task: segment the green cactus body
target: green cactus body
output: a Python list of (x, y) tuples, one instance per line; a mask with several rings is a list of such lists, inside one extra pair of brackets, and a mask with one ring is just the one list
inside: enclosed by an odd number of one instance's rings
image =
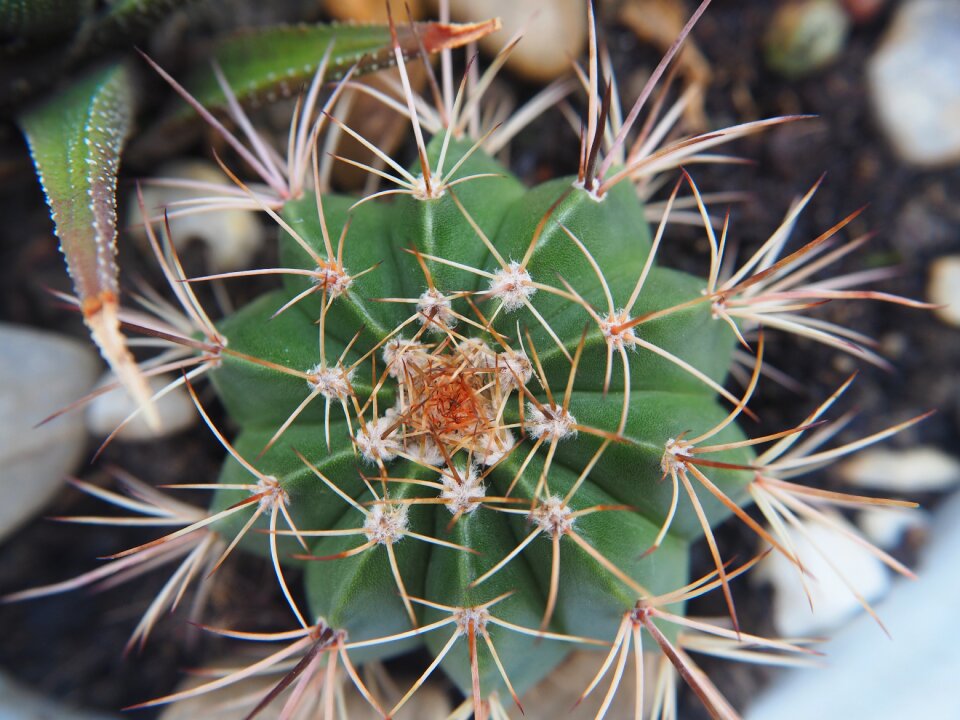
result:
[[(405, 196), (353, 205), (356, 199), (325, 195), (322, 207), (329, 236), (335, 243), (349, 217), (341, 259), (347, 273), (377, 266), (336, 297), (305, 276), (288, 274), (283, 286), (220, 324), (231, 351), (212, 378), (240, 432), (235, 449), (287, 492), (287, 509), (299, 530), (352, 531), (309, 538), (307, 553), (288, 534), (279, 538), (281, 559), (303, 555), (310, 623), (320, 618), (355, 642), (401, 634), (422, 626), (450, 617), (438, 607), (407, 602), (403, 595), (454, 608), (477, 607), (507, 593), (489, 612), (504, 621), (534, 630), (542, 625), (554, 582), (555, 604), (547, 618), (550, 631), (608, 641), (638, 598), (638, 587), (659, 595), (688, 583), (688, 545), (704, 532), (690, 504), (681, 502), (661, 547), (646, 556), (671, 506), (671, 487), (662, 464), (667, 442), (714, 428), (728, 415), (710, 384), (644, 347), (611, 347), (614, 366), (604, 393), (608, 340), (574, 293), (605, 317), (609, 291), (616, 312), (626, 303), (646, 265), (651, 241), (641, 204), (629, 185), (617, 186), (599, 202), (567, 177), (527, 190), (507, 170), (478, 150), (460, 166), (454, 178), (485, 175), (454, 185), (432, 200)], [(716, 383), (724, 382), (736, 336), (712, 317), (708, 302), (638, 325), (637, 336), (690, 364)], [(529, 637), (491, 624), (489, 635), (516, 691), (521, 692), (549, 672), (572, 645), (548, 639), (532, 645)], [(705, 280), (653, 266), (631, 312), (637, 317), (700, 297)], [(261, 458), (263, 447), (316, 388), (300, 377), (250, 361), (245, 355), (309, 374), (318, 366), (318, 324), (321, 314), (325, 362), (331, 367), (351, 368), (346, 393), (319, 392)], [(322, 256), (325, 248), (315, 198), (287, 203), (283, 219)], [(530, 281), (557, 288), (559, 293), (532, 286), (510, 301), (490, 291), (498, 273), (524, 259)], [(467, 643), (457, 643), (441, 664), (467, 694), (472, 683)], [(281, 265), (315, 271), (315, 261), (287, 232), (281, 232)], [(726, 494), (736, 498), (752, 475), (739, 469), (720, 469), (710, 476)], [(492, 655), (482, 647), (478, 653), (480, 683), (486, 695), (502, 683)], [(416, 641), (367, 646), (356, 653), (359, 660), (396, 654)], [(220, 478), (227, 485), (249, 482), (249, 472), (229, 457)], [(370, 435), (387, 432), (381, 461), (358, 440), (365, 427)], [(251, 496), (248, 491), (218, 491), (213, 511), (221, 511)], [(744, 448), (718, 453), (713, 459), (734, 465), (747, 465), (753, 455)], [(450, 634), (439, 629), (422, 637), (432, 654), (442, 653)], [(709, 495), (701, 500), (710, 525), (730, 512)], [(226, 537), (236, 535), (252, 513), (244, 511), (221, 523)], [(445, 150), (449, 168), (471, 147), (454, 139)], [(417, 299), (433, 289), (450, 303), (416, 308)], [(242, 544), (266, 554), (264, 534), (246, 533)], [(732, 423), (712, 440), (732, 443), (745, 438)], [(393, 351), (393, 368), (383, 358), (400, 339), (422, 346)], [(533, 533), (537, 536), (491, 576), (489, 572)], [(510, 351), (526, 362), (527, 378), (505, 361)], [(440, 135), (428, 147), (434, 166), (444, 143)], [(271, 315), (303, 292), (308, 296), (271, 320)], [(500, 256), (491, 253), (470, 221), (482, 231)], [(329, 481), (329, 486), (294, 453), (294, 449)], [(458, 546), (429, 544), (411, 533)], [(579, 355), (569, 393), (573, 357)]]

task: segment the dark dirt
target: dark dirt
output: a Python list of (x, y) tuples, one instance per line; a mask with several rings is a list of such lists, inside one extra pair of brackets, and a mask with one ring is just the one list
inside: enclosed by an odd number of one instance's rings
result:
[[(874, 230), (877, 236), (864, 251), (844, 262), (843, 270), (894, 264), (902, 270), (884, 289), (911, 297), (924, 297), (928, 263), (940, 255), (960, 252), (960, 213), (949, 199), (960, 197), (960, 170), (916, 171), (900, 163), (883, 140), (870, 114), (863, 79), (864, 64), (889, 21), (890, 9), (853, 30), (837, 63), (803, 80), (787, 81), (763, 69), (758, 41), (776, 3), (717, 1), (693, 34), (716, 74), (705, 104), (712, 125), (719, 126), (798, 111), (817, 115), (737, 144), (738, 153), (756, 162), (751, 167), (697, 167), (695, 175), (702, 190), (740, 189), (752, 192), (752, 200), (732, 208), (732, 232), (745, 251), (756, 246), (776, 227), (791, 200), (801, 194), (825, 171), (827, 179), (795, 229), (796, 247), (863, 205), (870, 204), (852, 226), (852, 235)], [(804, 396), (767, 382), (754, 408), (760, 417), (758, 435), (794, 424), (855, 369), (861, 372), (842, 405), (862, 412), (839, 439), (858, 437), (935, 407), (938, 414), (889, 441), (891, 448), (923, 444), (954, 448), (960, 416), (960, 385), (957, 381), (960, 334), (927, 313), (888, 305), (835, 303), (822, 308), (822, 317), (839, 320), (875, 337), (896, 369), (889, 373), (807, 342), (771, 338), (767, 361), (792, 376), (806, 378)], [(140, 613), (165, 579), (158, 573), (121, 589), (94, 595), (80, 592), (24, 604), (0, 605), (0, 668), (43, 693), (82, 706), (114, 710), (170, 691), (183, 668), (199, 664), (211, 643), (176, 618), (163, 619), (144, 653), (122, 658), (122, 648)], [(79, 319), (52, 300), (45, 289), (70, 290), (46, 210), (18, 132), (9, 124), (0, 127), (0, 319), (86, 337)], [(60, 580), (92, 568), (96, 558), (149, 539), (149, 535), (118, 529), (78, 528), (38, 519), (2, 544), (0, 593)], [(117, 465), (152, 483), (188, 476), (213, 477), (223, 452), (208, 433), (188, 433), (156, 443), (111, 445), (95, 465), (81, 468), (78, 475), (94, 483), (106, 483), (109, 464)], [(255, 560), (235, 558), (220, 574), (217, 587), (242, 592), (258, 615), (232, 609), (215, 590), (211, 615), (219, 626), (270, 627), (276, 610), (285, 619), (268, 582), (269, 567)], [(529, 179), (569, 170), (576, 157), (574, 139), (558, 113), (549, 113), (518, 139), (513, 152), (514, 167)], [(658, 53), (640, 46), (629, 32), (607, 22), (607, 37), (623, 87), (655, 64)], [(703, 662), (736, 707), (744, 707), (770, 673), (732, 664)], [(733, 585), (737, 607), (748, 631), (771, 633), (768, 590), (743, 582)], [(701, 231), (679, 229), (665, 251), (668, 264), (700, 267), (705, 257)], [(756, 544), (753, 535), (736, 522), (719, 531), (720, 548), (726, 556), (751, 554)], [(99, 512), (97, 504), (73, 491), (65, 491), (47, 511), (50, 516)], [(128, 282), (135, 271), (149, 278), (157, 273), (134, 248), (124, 247), (121, 258)], [(716, 594), (694, 604), (694, 613), (723, 615), (722, 599)], [(686, 719), (705, 717), (692, 696), (684, 696), (681, 716)], [(125, 169), (130, 178), (147, 169), (148, 155)], [(701, 547), (694, 564), (706, 573), (712, 566)], [(514, 80), (508, 80), (520, 96), (536, 90)], [(830, 487), (838, 481), (824, 473), (814, 481)]]

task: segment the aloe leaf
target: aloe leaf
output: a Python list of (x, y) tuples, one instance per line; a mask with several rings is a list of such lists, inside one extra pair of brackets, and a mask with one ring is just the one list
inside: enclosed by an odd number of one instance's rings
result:
[(147, 411), (147, 417), (156, 420), (148, 386), (129, 351), (119, 326), (119, 288), (116, 255), (116, 189), (120, 155), (131, 126), (135, 94), (129, 72), (123, 65), (112, 65), (91, 74), (57, 94), (20, 119), (51, 213), (84, 319), (104, 357), (128, 390)]
[[(327, 47), (333, 45), (327, 73), (327, 79), (338, 79), (356, 63), (360, 72), (368, 72), (391, 66), (395, 61), (389, 27), (384, 25), (301, 24), (277, 26), (243, 32), (221, 40), (213, 50), (212, 57), (222, 70), (229, 84), (241, 102), (263, 101), (294, 92), (312, 78)], [(481, 23), (459, 24), (428, 22), (397, 27), (400, 48), (407, 57), (419, 51), (418, 37), (427, 53), (463, 46), (500, 29), (499, 19), (492, 19)], [(226, 98), (209, 66), (194, 71), (183, 85), (206, 108), (223, 107)]]
[(196, 1), (197, 0), (114, 0), (102, 15), (101, 26), (105, 29), (109, 27), (128, 30), (133, 27), (145, 27), (150, 20), (155, 20), (164, 17), (173, 11)]

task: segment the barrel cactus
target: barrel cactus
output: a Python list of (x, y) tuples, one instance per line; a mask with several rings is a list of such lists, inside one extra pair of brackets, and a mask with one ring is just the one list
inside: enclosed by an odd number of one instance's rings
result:
[[(362, 198), (329, 192), (324, 179), (330, 158), (317, 149), (320, 133), (342, 132), (374, 147), (334, 113), (338, 93), (359, 90), (342, 80), (324, 110), (315, 113), (321, 73), (296, 111), (285, 163), (251, 128), (237, 105), (231, 110), (248, 136), (246, 145), (200, 107), (264, 182), (248, 185), (225, 166), (237, 188), (225, 197), (202, 197), (191, 210), (245, 205), (265, 211), (279, 226), (279, 267), (187, 279), (166, 237), (149, 234), (183, 314), (150, 302), (162, 319), (128, 321), (170, 348), (162, 367), (177, 367), (203, 418), (229, 452), (218, 478), (179, 478), (181, 487), (213, 490), (210, 510), (200, 513), (133, 484), (136, 502), (101, 490), (101, 497), (181, 527), (153, 542), (116, 555), (117, 570), (186, 558), (134, 634), (141, 642), (163, 609), (176, 603), (188, 583), (218, 566), (237, 547), (270, 560), (296, 627), (273, 635), (220, 631), (240, 638), (283, 641), (283, 647), (255, 666), (153, 702), (170, 702), (224, 686), (285, 662), (287, 673), (260, 706), (286, 691), (286, 713), (335, 712), (339, 680), (347, 676), (379, 714), (393, 717), (432, 673), (441, 669), (466, 697), (464, 714), (506, 716), (510, 703), (551, 672), (573, 647), (597, 649), (597, 671), (582, 695), (608, 682), (597, 717), (606, 713), (631, 657), (641, 678), (644, 650), (659, 655), (667, 679), (671, 663), (717, 718), (736, 715), (686, 651), (765, 652), (773, 659), (808, 655), (806, 647), (747, 635), (741, 629), (728, 584), (758, 560), (742, 558), (731, 566), (714, 541), (713, 528), (733, 514), (804, 572), (788, 532), (801, 518), (831, 522), (820, 507), (867, 500), (803, 487), (791, 478), (901, 429), (907, 422), (847, 446), (821, 449), (831, 433), (815, 425), (842, 390), (780, 433), (751, 439), (738, 423), (761, 377), (764, 328), (798, 333), (860, 354), (847, 331), (803, 314), (827, 299), (909, 300), (850, 288), (856, 277), (819, 282), (813, 276), (859, 245), (837, 239), (852, 215), (791, 254), (779, 257), (795, 218), (813, 191), (794, 207), (770, 239), (739, 270), (728, 271), (727, 223), (716, 229), (697, 187), (682, 167), (718, 144), (789, 119), (758, 122), (665, 144), (672, 114), (651, 122), (627, 146), (637, 116), (673, 55), (666, 56), (625, 121), (600, 81), (595, 40), (582, 77), (588, 96), (578, 174), (527, 187), (491, 154), (505, 142), (503, 127), (477, 128), (478, 109), (486, 79), (463, 83), (458, 94), (447, 75), (435, 109), (412, 93), (398, 47), (401, 84), (384, 105), (409, 116), (419, 159), (407, 167), (383, 152), (369, 171), (387, 182), (389, 188)], [(711, 254), (702, 276), (674, 270), (656, 261), (675, 205), (682, 200), (701, 215)], [(196, 299), (196, 283), (252, 274), (277, 275), (278, 287), (214, 324)], [(416, 682), (389, 703), (368, 688), (355, 668), (423, 646), (433, 659)], [(724, 594), (731, 622), (718, 627), (685, 617), (686, 600), (714, 589)], [(215, 426), (192, 387), (207, 376), (238, 431), (232, 439)], [(680, 175), (655, 219), (644, 201), (653, 179), (673, 170)], [(704, 578), (690, 577), (690, 545), (705, 539), (716, 569)], [(672, 678), (654, 687), (653, 717), (670, 716)], [(731, 367), (740, 369), (741, 387), (730, 390)], [(746, 511), (755, 502), (768, 527)], [(287, 582), (294, 567), (304, 587)]]

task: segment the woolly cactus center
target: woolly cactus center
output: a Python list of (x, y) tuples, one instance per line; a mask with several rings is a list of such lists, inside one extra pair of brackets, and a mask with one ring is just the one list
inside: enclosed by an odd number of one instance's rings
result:
[(431, 368), (425, 375), (424, 380), (428, 388), (432, 387), (424, 401), (422, 416), (423, 425), (435, 430), (443, 437), (463, 431), (476, 426), (488, 426), (491, 420), (488, 407), (482, 402), (477, 390), (478, 378), (473, 367), (467, 370), (452, 366), (448, 359), (441, 367)]
[(338, 399), (348, 397), (350, 392), (350, 382), (354, 373), (345, 371), (342, 367), (325, 367), (320, 363), (307, 371), (311, 378), (306, 382), (311, 391), (318, 392), (325, 397)]
[(395, 409), (407, 444), (438, 446), (444, 458), (449, 458), (462, 449), (469, 451), (477, 461), (488, 464), (511, 448), (514, 440), (509, 430), (503, 427), (501, 414), (512, 388), (501, 383), (497, 366), (497, 356), (480, 340), (469, 340), (439, 351), (429, 352), (418, 346), (407, 346), (392, 358), (399, 368), (394, 374), (400, 386), (399, 400)]
[(567, 533), (573, 528), (574, 518), (572, 511), (562, 498), (557, 496), (551, 496), (544, 501), (531, 513), (530, 518), (538, 527), (552, 535), (562, 535)]

